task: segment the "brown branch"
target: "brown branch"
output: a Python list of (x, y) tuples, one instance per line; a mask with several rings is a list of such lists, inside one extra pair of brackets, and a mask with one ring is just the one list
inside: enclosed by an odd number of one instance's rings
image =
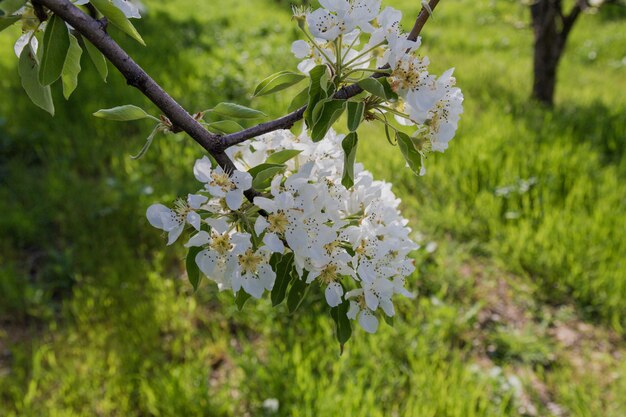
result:
[[(306, 105), (287, 115), (273, 121), (262, 123), (247, 129), (231, 134), (223, 136), (221, 140), (222, 149), (226, 149), (252, 138), (280, 129), (287, 129), (302, 118), (306, 109)], [(421, 32), (425, 24), (430, 17), (430, 13), (423, 7), (417, 18), (414, 26), (407, 39), (415, 41)], [(356, 84), (352, 84), (341, 89), (335, 93), (334, 98), (341, 99), (348, 99), (362, 92), (362, 88)], [(440, 0), (430, 0), (429, 5), (431, 10), (434, 10)], [(383, 75), (378, 73), (373, 76), (377, 78)]]
[[(223, 148), (220, 144), (220, 137), (211, 133), (200, 124), (128, 55), (104, 30), (101, 22), (94, 18), (85, 14), (68, 0), (39, 0), (39, 2), (67, 22), (79, 33), (100, 50), (103, 54), (120, 72), (126, 79), (128, 84), (138, 89), (160, 109), (172, 123), (174, 130), (184, 131), (201, 146), (210, 153), (221, 167), (227, 172), (235, 171), (236, 167), (230, 158), (223, 152)], [(247, 190), (246, 195), (251, 201), (257, 193), (253, 190)]]
[(564, 16), (562, 20), (563, 24), (560, 34), (561, 38), (565, 40), (569, 34), (576, 20), (584, 9), (587, 7), (587, 2), (584, 0), (578, 0), (572, 8), (572, 9), (568, 15)]

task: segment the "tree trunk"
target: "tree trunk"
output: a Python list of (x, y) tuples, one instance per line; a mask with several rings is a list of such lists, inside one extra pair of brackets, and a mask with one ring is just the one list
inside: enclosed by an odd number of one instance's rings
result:
[(537, 0), (531, 7), (531, 13), (534, 32), (534, 77), (532, 95), (533, 98), (549, 106), (552, 106), (554, 97), (558, 64), (563, 51), (566, 37), (565, 33), (559, 31), (558, 24), (562, 21), (561, 0)]

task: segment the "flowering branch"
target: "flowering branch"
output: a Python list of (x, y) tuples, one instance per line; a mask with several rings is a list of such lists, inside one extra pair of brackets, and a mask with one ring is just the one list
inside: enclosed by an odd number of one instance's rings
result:
[[(273, 121), (262, 123), (247, 129), (221, 137), (221, 151), (230, 147), (244, 142), (249, 139), (277, 130), (291, 128), (293, 124), (302, 119), (307, 107), (303, 106), (289, 114)], [(413, 28), (407, 37), (408, 41), (416, 41), (431, 13), (441, 0), (431, 0), (428, 4), (429, 8), (423, 7), (417, 18)], [(334, 98), (346, 100), (364, 91), (358, 84), (352, 84), (344, 87), (335, 93)], [(372, 78), (380, 78), (386, 74), (381, 73), (372, 74)], [(387, 65), (381, 69), (388, 68)]]
[(220, 137), (209, 132), (195, 119), (131, 58), (104, 30), (100, 22), (84, 13), (68, 0), (40, 0), (40, 4), (45, 6), (68, 23), (77, 31), (101, 51), (126, 79), (128, 84), (138, 89), (160, 109), (171, 121), (175, 130), (184, 131), (190, 135), (195, 141), (212, 155), (220, 166), (227, 172), (235, 171), (235, 166), (228, 156), (221, 150)]

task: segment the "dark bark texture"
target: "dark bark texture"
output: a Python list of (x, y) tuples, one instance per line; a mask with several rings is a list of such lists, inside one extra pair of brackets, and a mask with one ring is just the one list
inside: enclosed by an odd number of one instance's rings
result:
[(557, 76), (557, 68), (565, 47), (568, 36), (574, 23), (582, 10), (585, 3), (580, 0), (573, 7), (569, 14), (563, 14), (562, 0), (537, 0), (531, 7), (531, 14), (534, 33), (534, 51), (533, 84), (532, 97), (537, 100), (549, 106), (553, 105)]

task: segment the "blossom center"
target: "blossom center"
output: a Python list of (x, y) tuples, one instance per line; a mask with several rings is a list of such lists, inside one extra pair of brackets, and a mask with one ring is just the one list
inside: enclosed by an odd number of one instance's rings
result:
[(210, 247), (221, 255), (224, 255), (230, 251), (234, 246), (230, 242), (230, 237), (226, 234), (214, 234), (210, 244)]
[(286, 231), (287, 226), (289, 222), (287, 218), (283, 212), (279, 211), (280, 212), (274, 213), (269, 215), (267, 219), (269, 224), (268, 229), (272, 232), (282, 234)]
[(255, 253), (252, 249), (248, 249), (245, 253), (239, 256), (239, 263), (243, 272), (246, 274), (252, 274), (256, 273), (258, 265), (262, 262), (263, 258), (259, 255)]

